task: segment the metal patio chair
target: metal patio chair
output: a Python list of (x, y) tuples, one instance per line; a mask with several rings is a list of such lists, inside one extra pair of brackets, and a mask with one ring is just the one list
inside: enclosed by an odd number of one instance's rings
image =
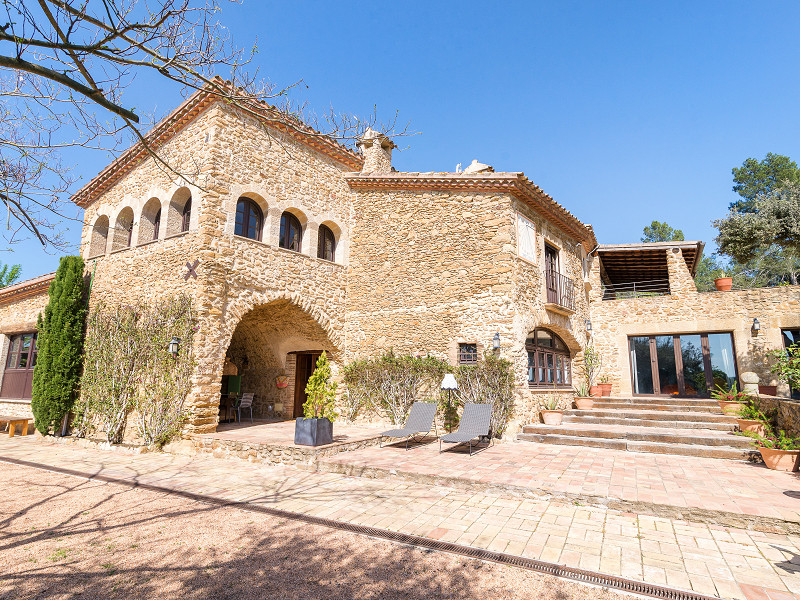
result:
[(437, 408), (436, 403), (415, 402), (411, 408), (405, 427), (401, 429), (394, 429), (381, 432), (380, 444), (381, 448), (383, 437), (406, 438), (406, 449), (408, 449), (408, 444), (409, 440), (420, 443), (433, 428), (437, 435), (435, 420)]
[(249, 409), (250, 415), (250, 419), (251, 423), (253, 422), (252, 409), (252, 405), (254, 397), (254, 393), (243, 393), (241, 397), (237, 402), (235, 408), (238, 418), (238, 419), (241, 424), (241, 411), (244, 409)]
[(479, 444), (481, 441), (488, 442), (490, 446), (492, 442), (491, 427), (491, 415), (492, 405), (488, 404), (466, 403), (464, 407), (458, 430), (455, 432), (445, 435), (440, 438), (440, 453), (442, 450), (441, 442), (459, 445), (459, 444), (468, 443), (470, 456), (472, 455), (472, 450), (473, 440), (477, 438)]

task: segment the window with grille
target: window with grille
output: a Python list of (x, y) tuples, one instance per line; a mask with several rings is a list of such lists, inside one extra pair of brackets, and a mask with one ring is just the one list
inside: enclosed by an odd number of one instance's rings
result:
[(462, 365), (477, 364), (478, 360), (478, 353), (477, 344), (473, 343), (459, 343), (458, 348), (458, 364)]

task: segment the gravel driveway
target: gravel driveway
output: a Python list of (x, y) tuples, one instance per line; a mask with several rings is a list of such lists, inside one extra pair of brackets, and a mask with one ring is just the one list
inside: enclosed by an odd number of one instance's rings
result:
[(347, 533), (230, 508), (220, 508), (159, 493), (94, 482), (26, 467), (0, 464), (0, 477), (4, 483), (0, 504), (0, 598), (127, 598), (227, 598), (368, 599), (491, 598), (623, 599), (623, 594), (516, 569), (434, 552), (425, 551)]

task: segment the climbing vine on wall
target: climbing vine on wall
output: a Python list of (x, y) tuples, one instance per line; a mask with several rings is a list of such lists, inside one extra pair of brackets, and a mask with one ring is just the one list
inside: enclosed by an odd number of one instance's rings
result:
[[(89, 315), (84, 352), (84, 372), (81, 381), (81, 396), (75, 407), (76, 417), (72, 425), (76, 435), (87, 435), (102, 430), (110, 443), (121, 443), (131, 414), (135, 416), (134, 428), (145, 444), (161, 446), (178, 434), (187, 417), (185, 402), (191, 386), (191, 376), (195, 362), (193, 352), (193, 338), (197, 327), (193, 319), (192, 302), (188, 296), (182, 295), (149, 306), (143, 305), (115, 307), (100, 305)], [(168, 343), (175, 336), (181, 340), (178, 356), (168, 353)]]

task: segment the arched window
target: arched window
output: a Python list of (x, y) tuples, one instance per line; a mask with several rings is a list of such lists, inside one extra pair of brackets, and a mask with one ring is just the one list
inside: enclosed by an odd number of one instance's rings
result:
[(161, 221), (161, 209), (159, 208), (154, 217), (153, 222), (153, 233), (152, 240), (158, 240)]
[(318, 236), (318, 258), (319, 258), (333, 262), (335, 261), (335, 252), (336, 242), (335, 237), (331, 229), (324, 225), (320, 225)]
[(103, 215), (98, 218), (93, 227), (90, 243), (89, 257), (101, 255), (105, 253), (107, 245), (107, 240), (109, 228), (109, 220), (107, 216)]
[(134, 219), (133, 210), (129, 207), (125, 207), (119, 214), (115, 222), (112, 246), (112, 251), (130, 247), (132, 242), (133, 223)]
[(571, 386), (571, 362), (570, 351), (564, 342), (555, 334), (545, 329), (537, 329), (531, 333), (526, 341), (526, 348), (528, 355), (528, 377), (529, 385), (538, 387)]
[(244, 237), (256, 240), (261, 240), (263, 220), (262, 211), (254, 201), (245, 197), (241, 197), (238, 201), (237, 205), (235, 227), (235, 234)]
[(287, 211), (282, 214), (280, 224), (280, 228), (279, 247), (299, 252), (301, 251), (302, 228), (298, 217)]
[(186, 202), (183, 208), (182, 213), (182, 224), (181, 231), (185, 232), (189, 231), (191, 217), (192, 201), (191, 196)]

